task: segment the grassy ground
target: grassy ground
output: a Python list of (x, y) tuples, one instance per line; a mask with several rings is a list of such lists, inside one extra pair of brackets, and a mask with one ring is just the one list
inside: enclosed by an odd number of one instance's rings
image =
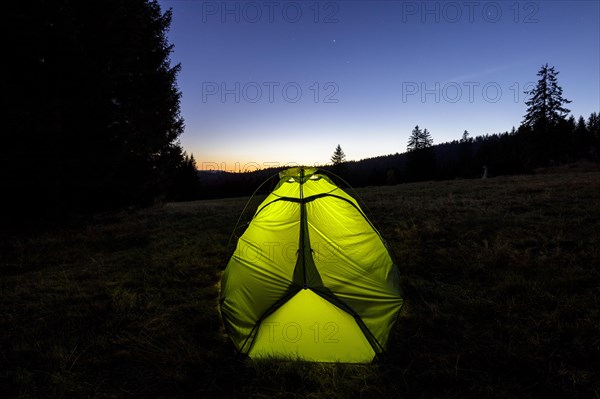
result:
[(246, 199), (233, 199), (174, 204), (134, 213), (104, 216), (79, 224), (31, 234), (5, 237), (0, 245), (0, 397), (261, 397), (555, 398), (600, 398), (600, 170), (588, 167), (569, 169), (531, 176), (412, 184), (356, 190), (391, 247), (401, 271), (406, 302), (387, 355), (372, 365), (319, 364), (269, 361), (255, 362), (237, 359), (223, 331), (217, 305), (220, 273), (233, 249), (225, 246)]

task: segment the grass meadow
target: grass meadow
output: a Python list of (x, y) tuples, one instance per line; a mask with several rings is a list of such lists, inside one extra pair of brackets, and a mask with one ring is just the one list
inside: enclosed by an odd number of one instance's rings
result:
[[(218, 309), (219, 282), (222, 271), (234, 249), (227, 241), (248, 198), (172, 203), (143, 210), (94, 217), (16, 233), (2, 232), (0, 244), (0, 398), (248, 397), (369, 398), (600, 398), (600, 167), (579, 165), (522, 176), (420, 183), (356, 189), (369, 216), (385, 238), (401, 271), (405, 302), (386, 355), (369, 365), (328, 364), (276, 361), (253, 361), (238, 358), (224, 333)], [(256, 198), (250, 208), (249, 217), (261, 198)]]

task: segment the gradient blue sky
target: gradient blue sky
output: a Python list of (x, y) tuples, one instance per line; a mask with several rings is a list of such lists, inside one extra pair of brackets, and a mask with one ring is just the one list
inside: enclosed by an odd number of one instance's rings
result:
[(600, 111), (600, 2), (596, 1), (310, 1), (225, 1), (158, 0), (164, 10), (172, 8), (174, 17), (168, 39), (175, 46), (172, 61), (183, 65), (177, 83), (183, 94), (181, 107), (186, 126), (181, 142), (188, 153), (193, 153), (200, 169), (254, 169), (271, 165), (328, 163), (334, 148), (340, 143), (349, 161), (405, 151), (408, 137), (415, 124), (428, 129), (437, 143), (459, 139), (465, 129), (473, 136), (507, 131), (520, 124), (525, 108), (523, 89), (537, 79), (536, 72), (546, 62), (557, 69), (564, 96), (573, 101), (569, 107), (576, 118)]

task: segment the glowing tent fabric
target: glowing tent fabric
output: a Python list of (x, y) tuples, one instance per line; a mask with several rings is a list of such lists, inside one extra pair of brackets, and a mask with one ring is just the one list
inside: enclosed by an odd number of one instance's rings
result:
[(227, 331), (237, 349), (253, 358), (280, 358), (330, 362), (364, 363), (372, 361), (375, 356), (383, 351), (403, 302), (400, 293), (398, 272), (381, 238), (353, 198), (339, 188), (326, 176), (311, 168), (293, 168), (281, 172), (279, 184), (258, 208), (250, 224), (238, 242), (237, 247), (222, 276), (220, 305), (222, 317)]

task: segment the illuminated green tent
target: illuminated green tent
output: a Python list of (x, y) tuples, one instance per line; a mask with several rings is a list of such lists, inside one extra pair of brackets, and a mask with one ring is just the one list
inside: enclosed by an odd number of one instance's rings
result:
[(400, 293), (398, 272), (379, 234), (363, 213), (355, 199), (336, 186), (328, 177), (313, 168), (293, 168), (281, 172), (279, 184), (258, 208), (244, 234), (240, 237), (236, 249), (223, 274), (221, 288), (221, 314), (228, 333), (239, 352), (254, 358), (279, 358), (329, 362), (363, 363), (372, 361), (375, 356), (383, 351), (403, 302)]

